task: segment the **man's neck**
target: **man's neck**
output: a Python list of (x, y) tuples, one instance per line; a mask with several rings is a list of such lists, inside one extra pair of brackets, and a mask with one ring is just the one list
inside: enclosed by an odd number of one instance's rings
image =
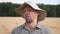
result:
[(37, 24), (37, 20), (35, 20), (30, 23), (28, 23), (26, 24), (29, 29), (31, 29), (35, 28), (35, 27)]

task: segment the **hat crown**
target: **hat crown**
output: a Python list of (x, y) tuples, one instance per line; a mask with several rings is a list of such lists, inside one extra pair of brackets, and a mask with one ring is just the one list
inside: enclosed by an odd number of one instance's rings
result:
[(23, 3), (25, 3), (31, 6), (33, 9), (38, 10), (42, 10), (42, 9), (38, 7), (38, 6), (35, 2), (31, 1), (26, 1)]

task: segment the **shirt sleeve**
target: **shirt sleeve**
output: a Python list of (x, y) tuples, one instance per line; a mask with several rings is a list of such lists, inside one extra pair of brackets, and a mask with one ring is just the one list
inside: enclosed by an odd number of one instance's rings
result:
[(43, 33), (46, 34), (52, 34), (50, 29), (49, 28), (43, 27), (42, 30)]
[(11, 34), (15, 34), (14, 28), (11, 33)]
[(45, 31), (46, 34), (52, 34), (50, 29), (46, 28)]

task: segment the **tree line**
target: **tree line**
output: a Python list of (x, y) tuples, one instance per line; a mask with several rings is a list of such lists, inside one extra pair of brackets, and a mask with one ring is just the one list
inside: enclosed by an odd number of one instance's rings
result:
[[(19, 16), (15, 11), (16, 8), (22, 5), (20, 4), (16, 4), (9, 2), (5, 3), (0, 3), (0, 18), (1, 16), (4, 17), (4, 16), (11, 17), (18, 17)], [(56, 5), (50, 5), (40, 4), (36, 4), (40, 7), (38, 8), (41, 8), (47, 11), (47, 17), (60, 17), (60, 4)]]

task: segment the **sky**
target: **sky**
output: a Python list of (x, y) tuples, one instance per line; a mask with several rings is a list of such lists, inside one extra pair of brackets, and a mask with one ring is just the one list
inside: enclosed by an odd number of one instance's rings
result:
[[(53, 5), (60, 4), (60, 0), (30, 0), (36, 3), (40, 3), (41, 5), (41, 3), (45, 4), (49, 4)], [(9, 2), (21, 4), (25, 1), (29, 1), (27, 0), (0, 0), (0, 4), (2, 2)]]

